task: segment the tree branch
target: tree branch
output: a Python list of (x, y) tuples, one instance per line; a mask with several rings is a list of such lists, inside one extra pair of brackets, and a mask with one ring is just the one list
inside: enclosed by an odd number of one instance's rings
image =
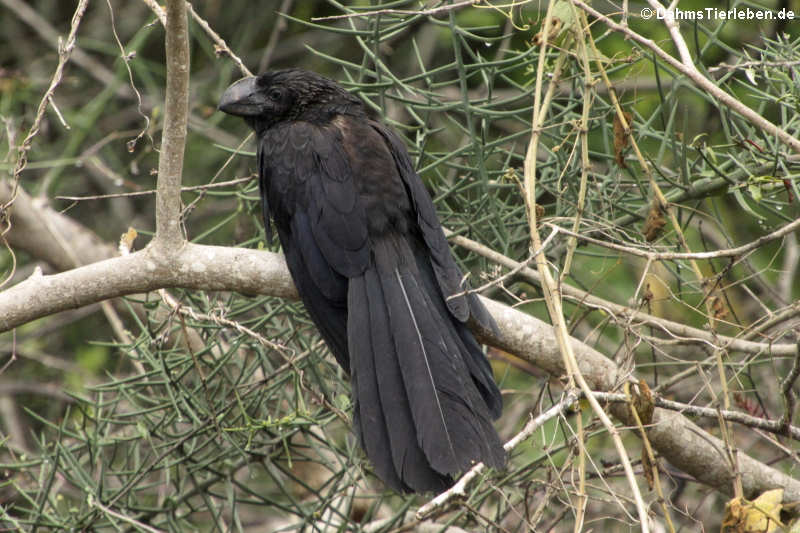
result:
[[(680, 414), (656, 407), (651, 425), (647, 426), (647, 436), (654, 448), (675, 467), (693, 476), (698, 480), (726, 494), (731, 494), (733, 474), (725, 455), (725, 444)], [(556, 376), (564, 375), (563, 359), (551, 325), (488, 298), (481, 299), (497, 323), (500, 333), (496, 335), (473, 326), (481, 341), (514, 354)], [(781, 487), (785, 489), (784, 501), (797, 501), (800, 497), (800, 481), (760, 462), (739, 451), (738, 460), (745, 496), (751, 497), (772, 488)], [(599, 352), (574, 338), (569, 338), (581, 373), (591, 388), (596, 391), (612, 391), (629, 376), (621, 376), (619, 367)], [(635, 424), (628, 404), (613, 404), (607, 408), (622, 423), (631, 426)]]
[[(35, 257), (48, 263), (55, 269), (62, 271), (75, 267), (75, 255), (81, 265), (93, 263), (116, 255), (115, 248), (101, 240), (96, 234), (73, 219), (52, 209), (41, 200), (32, 198), (21, 186), (17, 188), (12, 223), (6, 237), (13, 248), (23, 250)], [(0, 204), (10, 201), (14, 194), (13, 182), (3, 179), (0, 183)], [(68, 243), (72, 250), (65, 250), (59, 243)], [(51, 229), (59, 234), (53, 235)]]
[[(797, 344), (783, 343), (759, 342), (716, 334), (678, 322), (646, 313), (633, 308), (609, 301), (565, 283), (559, 286), (563, 296), (579, 304), (591, 307), (607, 313), (619, 323), (632, 323), (653, 326), (676, 340), (707, 345), (714, 349), (723, 348), (729, 350), (755, 354), (768, 353), (774, 356), (795, 356), (798, 352)], [(541, 278), (537, 271), (464, 236), (456, 235), (446, 229), (446, 234), (451, 242), (516, 272), (536, 285), (541, 285)]]
[[(200, 290), (221, 290), (293, 298), (297, 295), (285, 264), (279, 255), (257, 250), (188, 244), (183, 239), (180, 229), (180, 185), (187, 120), (189, 67), (187, 17), (183, 0), (168, 0), (166, 45), (168, 73), (166, 112), (159, 167), (156, 245), (128, 255), (103, 260), (48, 277), (37, 273), (0, 294), (0, 330), (7, 331), (40, 317), (115, 297), (172, 287)], [(730, 493), (733, 475), (726, 457), (724, 443), (698, 427), (680, 414), (657, 408), (646, 435), (655, 448), (675, 466), (722, 492)], [(499, 333), (480, 332), (483, 341), (514, 353), (555, 376), (563, 375), (566, 371), (557, 340), (550, 325), (500, 303), (483, 299), (499, 328)], [(612, 391), (627, 378), (613, 362), (592, 348), (570, 337), (568, 342), (574, 352), (579, 372), (593, 390)], [(786, 501), (800, 500), (800, 482), (739, 452), (738, 466), (747, 495), (757, 494), (769, 488), (784, 487)], [(628, 404), (618, 404), (608, 408), (623, 424), (633, 424)], [(52, 254), (50, 259), (66, 267), (67, 261)], [(44, 250), (48, 245), (46, 235), (40, 246)], [(669, 56), (675, 68), (682, 64)], [(31, 202), (32, 213), (38, 208)]]
[[(417, 520), (422, 520), (437, 512), (441, 511), (454, 501), (467, 497), (466, 487), (486, 469), (484, 463), (478, 463), (466, 473), (449, 489), (443, 492), (427, 503), (419, 508), (416, 514)], [(562, 415), (578, 398), (579, 394), (574, 390), (569, 392), (558, 402), (544, 412), (528, 421), (522, 430), (504, 445), (506, 452), (510, 453), (522, 442), (528, 439), (535, 431), (552, 418)]]
[(50, 276), (35, 274), (26, 280), (0, 293), (0, 331), (7, 331), (38, 318), (111, 298), (159, 289), (176, 287), (193, 289), (235, 291), (247, 294), (264, 294), (265, 289), (274, 296), (296, 298), (297, 294), (282, 257), (277, 254), (249, 249), (199, 245), (187, 243), (167, 254), (153, 246), (129, 255), (109, 259)]
[(762, 236), (746, 244), (737, 247), (704, 252), (681, 252), (655, 251), (637, 248), (606, 241), (565, 229), (550, 223), (545, 223), (548, 227), (557, 228), (562, 233), (591, 244), (621, 252), (653, 261), (698, 260), (706, 260), (741, 256), (760, 248), (767, 243), (795, 232), (800, 226), (800, 218), (787, 224), (772, 232)]
[(180, 191), (186, 135), (187, 131), (190, 62), (189, 58), (188, 25), (185, 0), (168, 0), (166, 4), (166, 60), (167, 74), (164, 123), (159, 161), (156, 208), (156, 234), (153, 245), (166, 250), (173, 249), (182, 245), (184, 241), (180, 225), (181, 200)]

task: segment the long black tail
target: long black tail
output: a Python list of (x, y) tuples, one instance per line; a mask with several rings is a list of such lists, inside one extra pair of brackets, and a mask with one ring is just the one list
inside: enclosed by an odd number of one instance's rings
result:
[(447, 310), (428, 258), (416, 245), (398, 236), (388, 236), (373, 244), (373, 256), (370, 267), (361, 276), (350, 279), (348, 293), (348, 337), (353, 395), (355, 399), (354, 424), (362, 446), (379, 476), (394, 490), (422, 492), (443, 490), (452, 484), (452, 476), (469, 468), (478, 461), (499, 469), (505, 464), (505, 452), (491, 421), (500, 411), (500, 396), (483, 353), (465, 325), (453, 318)]

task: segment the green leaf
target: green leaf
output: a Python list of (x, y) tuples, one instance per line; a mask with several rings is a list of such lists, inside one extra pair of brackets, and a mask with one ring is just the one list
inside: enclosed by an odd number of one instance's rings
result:
[(748, 191), (753, 199), (757, 202), (761, 201), (763, 197), (760, 185), (756, 183), (752, 183), (748, 185)]
[(750, 214), (754, 217), (760, 220), (765, 220), (765, 218), (754, 211), (747, 203), (744, 197), (741, 192), (741, 188), (734, 188), (733, 191), (734, 196), (739, 204), (746, 212)]

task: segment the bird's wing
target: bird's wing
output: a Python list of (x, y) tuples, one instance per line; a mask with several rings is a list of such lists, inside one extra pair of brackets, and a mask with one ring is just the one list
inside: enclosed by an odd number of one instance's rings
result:
[[(314, 264), (309, 265), (312, 275), (316, 272), (322, 283), (329, 276), (322, 271), (328, 269), (341, 276), (351, 277), (362, 273), (369, 261), (368, 239), (366, 216), (353, 179), (352, 170), (343, 146), (340, 134), (334, 129), (324, 129), (314, 124), (296, 121), (271, 130), (261, 140), (259, 165), (262, 181), (267, 187), (261, 192), (275, 217), (285, 217), (284, 226), (292, 225), (295, 211), (305, 217), (303, 227), (294, 227), (292, 237), (304, 251), (303, 256)], [(315, 264), (324, 259), (324, 265)]]
[(261, 194), (266, 227), (270, 213), (274, 218), (288, 266), (305, 306), (340, 365), (349, 373), (350, 367), (347, 340), (347, 300), (348, 278), (362, 273), (369, 263), (366, 217), (353, 182), (351, 169), (336, 132), (321, 132), (317, 126), (304, 122), (293, 122), (266, 132), (260, 139), (258, 150)]
[(438, 284), (451, 314), (464, 323), (471, 315), (484, 327), (491, 330), (496, 330), (496, 325), (486, 309), (474, 294), (465, 295), (466, 285), (461, 271), (455, 262), (437, 215), (434, 205), (421, 179), (415, 170), (402, 140), (395, 132), (378, 122), (371, 121), (370, 124), (384, 139), (391, 152), (410, 198), (417, 217), (417, 223), (422, 233), (425, 243), (430, 251), (431, 260)]

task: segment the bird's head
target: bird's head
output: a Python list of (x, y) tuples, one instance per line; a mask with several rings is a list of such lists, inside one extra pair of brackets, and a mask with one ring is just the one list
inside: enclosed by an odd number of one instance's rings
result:
[(256, 77), (248, 77), (237, 81), (227, 88), (221, 98), (218, 108), (225, 113), (243, 117), (252, 126), (257, 129), (270, 127), (280, 122), (292, 120), (303, 120), (313, 122), (329, 120), (333, 115), (342, 113), (363, 114), (363, 103), (355, 96), (350, 94), (335, 82), (311, 72), (299, 69), (287, 69), (267, 72)]

